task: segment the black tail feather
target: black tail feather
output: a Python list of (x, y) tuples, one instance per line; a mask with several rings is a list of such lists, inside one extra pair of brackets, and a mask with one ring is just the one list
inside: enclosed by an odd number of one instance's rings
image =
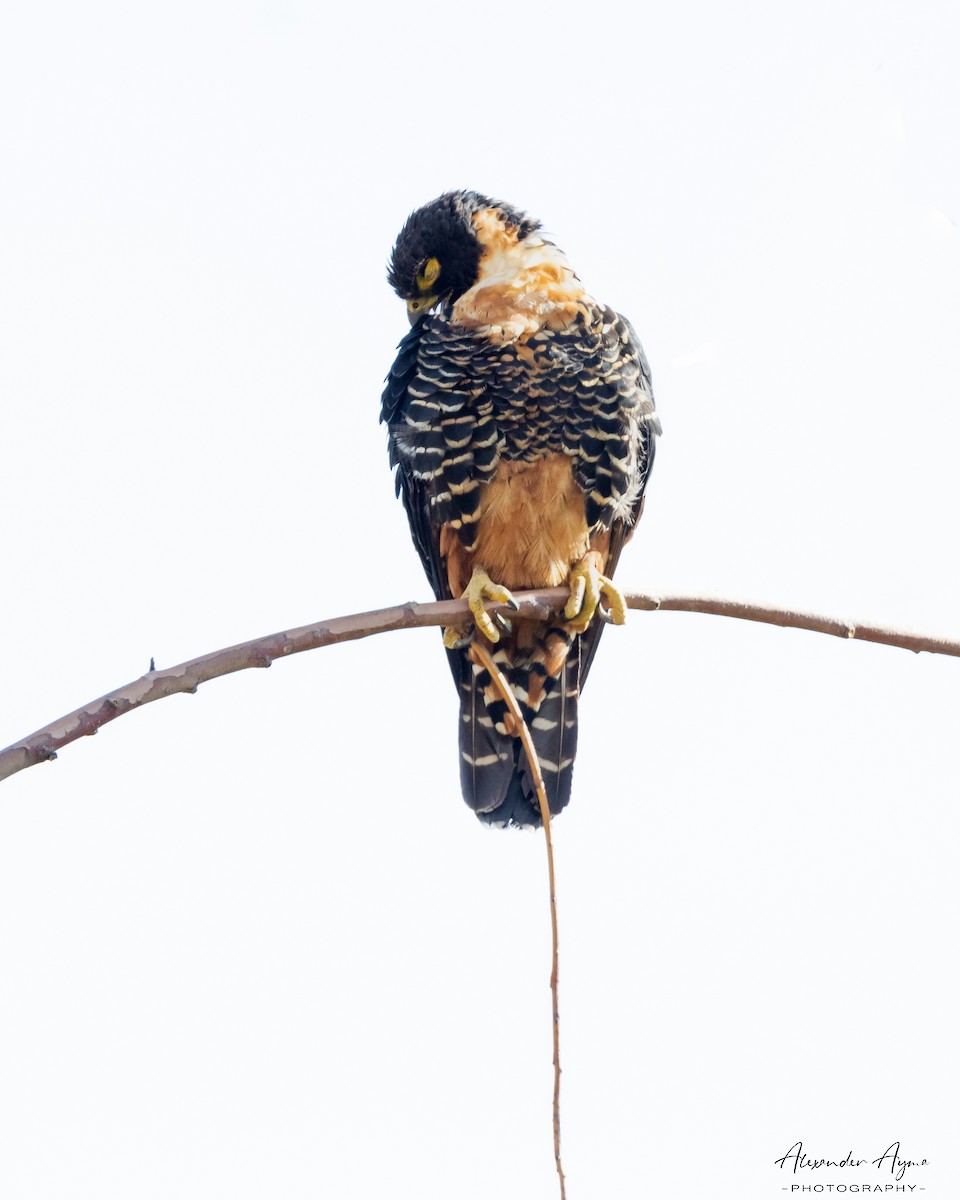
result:
[[(497, 698), (492, 701), (489, 674), (475, 667), (466, 648), (450, 654), (461, 699), (459, 744), (462, 790), (467, 803), (482, 821), (499, 825), (540, 826), (541, 816), (532, 775), (519, 739), (501, 730), (505, 706)], [(539, 759), (551, 815), (559, 813), (569, 801), (577, 740), (577, 710), (582, 671), (581, 638), (575, 637), (557, 677), (544, 679), (543, 695), (535, 709), (526, 703), (532, 677), (538, 668), (528, 659), (505, 661), (507, 651), (495, 651), (495, 658), (505, 659), (497, 663), (516, 692)]]

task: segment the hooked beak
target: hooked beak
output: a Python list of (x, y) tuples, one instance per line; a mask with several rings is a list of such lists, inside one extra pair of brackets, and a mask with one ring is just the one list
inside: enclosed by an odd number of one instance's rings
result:
[(419, 297), (414, 299), (408, 299), (406, 303), (408, 319), (411, 326), (415, 325), (421, 319), (438, 303), (438, 297), (433, 295)]

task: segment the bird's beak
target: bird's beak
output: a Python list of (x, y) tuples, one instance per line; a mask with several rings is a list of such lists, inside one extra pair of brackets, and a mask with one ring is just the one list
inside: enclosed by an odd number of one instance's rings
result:
[(408, 299), (406, 302), (408, 319), (411, 326), (415, 325), (421, 319), (438, 303), (438, 297), (431, 295), (429, 296), (421, 296), (414, 299)]

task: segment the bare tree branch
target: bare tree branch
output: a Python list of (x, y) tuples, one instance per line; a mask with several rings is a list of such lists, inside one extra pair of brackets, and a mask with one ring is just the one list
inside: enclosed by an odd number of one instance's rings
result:
[[(413, 602), (390, 608), (330, 619), (226, 648), (165, 670), (152, 670), (138, 679), (86, 705), (0, 751), (0, 780), (39, 762), (53, 759), (61, 747), (96, 732), (101, 726), (131, 710), (178, 692), (193, 692), (208, 680), (249, 668), (270, 666), (275, 660), (324, 646), (395, 630), (466, 623), (470, 615), (465, 601)], [(921, 635), (807, 613), (720, 599), (663, 594), (632, 593), (625, 596), (629, 608), (647, 611), (678, 611), (711, 614), (824, 633), (843, 638), (873, 642), (901, 648), (960, 657), (960, 641)], [(541, 619), (562, 607), (569, 594), (566, 588), (518, 593), (519, 616)], [(495, 612), (499, 607), (490, 603), (487, 608)], [(508, 615), (512, 611), (500, 606), (499, 610)]]
[(484, 644), (483, 640), (478, 638), (474, 642), (471, 653), (484, 666), (514, 719), (529, 766), (539, 806), (544, 833), (548, 867), (549, 898), (552, 940), (552, 967), (550, 981), (552, 1004), (553, 1059), (554, 1073), (553, 1108), (553, 1134), (555, 1165), (559, 1180), (560, 1200), (566, 1200), (565, 1181), (561, 1158), (560, 1121), (560, 1089), (561, 1073), (559, 1043), (559, 948), (555, 866), (551, 830), (551, 814), (539, 760), (529, 728), (525, 721), (513, 691)]

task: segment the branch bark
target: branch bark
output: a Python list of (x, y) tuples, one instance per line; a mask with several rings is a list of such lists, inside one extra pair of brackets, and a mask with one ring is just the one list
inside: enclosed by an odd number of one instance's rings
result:
[(560, 1120), (560, 1092), (561, 1072), (559, 1042), (559, 948), (555, 865), (551, 829), (551, 814), (539, 760), (530, 730), (521, 712), (516, 696), (481, 639), (476, 639), (471, 652), (488, 672), (502, 699), (513, 716), (528, 763), (538, 801), (544, 833), (548, 867), (549, 896), (552, 942), (552, 966), (550, 980), (552, 1004), (553, 1061), (554, 1073), (553, 1108), (553, 1133), (555, 1165), (559, 1180), (560, 1200), (566, 1200), (565, 1179), (561, 1157)]
[[(276, 660), (307, 650), (395, 630), (468, 623), (470, 613), (464, 600), (423, 603), (411, 602), (395, 607), (330, 619), (232, 646), (164, 670), (154, 670), (34, 732), (0, 752), (0, 780), (38, 763), (56, 758), (58, 749), (82, 737), (95, 734), (102, 726), (133, 709), (177, 693), (194, 693), (203, 682), (241, 670), (268, 667)], [(626, 597), (628, 608), (646, 611), (677, 611), (710, 614), (818, 632), (852, 640), (868, 641), (920, 652), (960, 656), (960, 641), (921, 635), (802, 612), (722, 599), (667, 594), (629, 593)], [(518, 593), (519, 613), (490, 603), (488, 610), (541, 619), (561, 608), (570, 593), (564, 588)]]

